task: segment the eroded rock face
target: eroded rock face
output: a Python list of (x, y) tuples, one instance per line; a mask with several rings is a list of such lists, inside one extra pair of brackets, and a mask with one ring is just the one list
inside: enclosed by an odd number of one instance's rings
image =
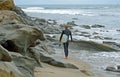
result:
[(25, 77), (18, 69), (13, 62), (0, 62), (0, 77)]
[(5, 40), (7, 41), (5, 41), (7, 45), (3, 46), (10, 51), (18, 52), (22, 53), (23, 51), (24, 55), (29, 47), (34, 47), (36, 43), (35, 43), (37, 39), (41, 39), (39, 40), (44, 41), (45, 39), (45, 38), (42, 32), (37, 29), (38, 28), (28, 27), (25, 27), (21, 28), (12, 32), (5, 37)]
[(0, 10), (12, 10), (13, 9), (15, 5), (14, 6), (14, 1), (12, 0), (0, 0)]
[(5, 48), (3, 48), (0, 44), (0, 61), (5, 61), (9, 62), (12, 61), (12, 57), (11, 56)]
[(3, 10), (5, 11), (0, 11), (0, 25), (7, 24), (12, 24), (19, 23), (22, 24), (20, 23), (25, 24), (26, 23), (23, 18), (18, 15), (14, 12), (13, 11)]

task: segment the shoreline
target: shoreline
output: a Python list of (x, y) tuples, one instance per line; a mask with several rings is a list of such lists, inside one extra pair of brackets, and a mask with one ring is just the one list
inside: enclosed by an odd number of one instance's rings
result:
[(95, 73), (93, 72), (91, 67), (88, 63), (75, 59), (70, 58), (66, 60), (67, 59), (64, 59), (60, 58), (63, 60), (67, 62), (68, 63), (69, 63), (73, 64), (79, 68), (80, 69), (76, 69), (62, 68), (53, 66), (43, 63), (42, 62), (43, 68), (37, 67), (36, 66), (35, 71), (34, 74), (35, 72), (35, 77), (62, 77), (60, 76), (65, 77), (65, 76), (68, 77), (105, 77), (103, 75), (99, 73)]

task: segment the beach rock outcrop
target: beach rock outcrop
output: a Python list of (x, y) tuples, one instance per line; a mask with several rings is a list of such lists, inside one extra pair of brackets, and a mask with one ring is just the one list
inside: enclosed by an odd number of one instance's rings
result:
[(4, 47), (10, 51), (19, 52), (19, 53), (24, 52), (24, 55), (26, 53), (28, 48), (32, 46), (35, 46), (35, 41), (38, 39), (43, 40), (41, 41), (45, 40), (43, 33), (36, 28), (33, 28), (28, 26), (28, 27), (21, 28), (12, 32), (7, 35), (6, 34), (5, 41), (6, 39), (5, 43), (8, 45), (5, 45), (3, 44)]
[(80, 41), (74, 41), (74, 45), (71, 45), (70, 48), (77, 49), (78, 50), (82, 50), (95, 51), (118, 51), (118, 50), (113, 48), (108, 45), (102, 44), (96, 42), (90, 41), (86, 41), (82, 40)]
[(15, 62), (0, 62), (0, 77), (27, 77), (23, 75), (18, 69), (14, 63)]
[(23, 18), (18, 15), (14, 12), (13, 11), (3, 10), (5, 11), (0, 11), (0, 25), (7, 24), (14, 24), (19, 23), (22, 24), (20, 23), (25, 24), (26, 23)]
[(36, 65), (36, 60), (33, 58), (28, 57), (30, 56), (24, 56), (18, 53), (12, 52), (11, 53), (13, 61), (15, 64), (15, 65), (22, 74), (26, 77), (34, 77), (34, 69)]
[(74, 22), (76, 21), (70, 21), (72, 22), (67, 22), (67, 25), (71, 27), (73, 26), (77, 26), (78, 25)]
[(102, 25), (96, 24), (91, 26), (93, 28), (104, 28), (106, 26)]
[(13, 9), (15, 5), (14, 6), (14, 1), (12, 0), (0, 0), (0, 10), (12, 10)]
[(67, 63), (54, 57), (50, 55), (42, 49), (38, 48), (40, 49), (36, 48), (33, 48), (31, 49), (34, 54), (36, 53), (39, 54), (38, 56), (41, 62), (43, 62), (57, 67), (70, 68), (74, 69), (78, 69), (79, 68), (74, 65), (69, 63)]
[(114, 72), (119, 72), (120, 74), (120, 66), (118, 64), (117, 68), (113, 67), (114, 66), (110, 66), (106, 67), (106, 69), (104, 70)]
[(81, 25), (81, 27), (86, 29), (90, 29), (92, 28), (88, 25)]
[(11, 56), (5, 48), (3, 48), (0, 44), (0, 61), (4, 61), (11, 62), (12, 61), (12, 57)]

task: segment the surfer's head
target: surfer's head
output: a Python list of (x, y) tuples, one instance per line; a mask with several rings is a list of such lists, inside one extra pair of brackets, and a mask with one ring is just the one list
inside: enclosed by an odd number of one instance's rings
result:
[(67, 29), (68, 29), (68, 25), (64, 25), (64, 28)]

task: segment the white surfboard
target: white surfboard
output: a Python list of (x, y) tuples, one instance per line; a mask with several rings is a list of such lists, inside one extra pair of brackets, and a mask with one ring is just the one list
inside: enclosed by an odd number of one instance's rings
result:
[[(68, 36), (64, 34), (63, 35), (61, 39), (61, 43), (64, 43), (68, 41)], [(54, 35), (54, 39), (58, 41), (59, 41), (61, 34), (56, 34), (58, 35)]]
[(68, 41), (68, 36), (64, 34), (63, 35), (61, 41), (61, 43), (64, 43)]

